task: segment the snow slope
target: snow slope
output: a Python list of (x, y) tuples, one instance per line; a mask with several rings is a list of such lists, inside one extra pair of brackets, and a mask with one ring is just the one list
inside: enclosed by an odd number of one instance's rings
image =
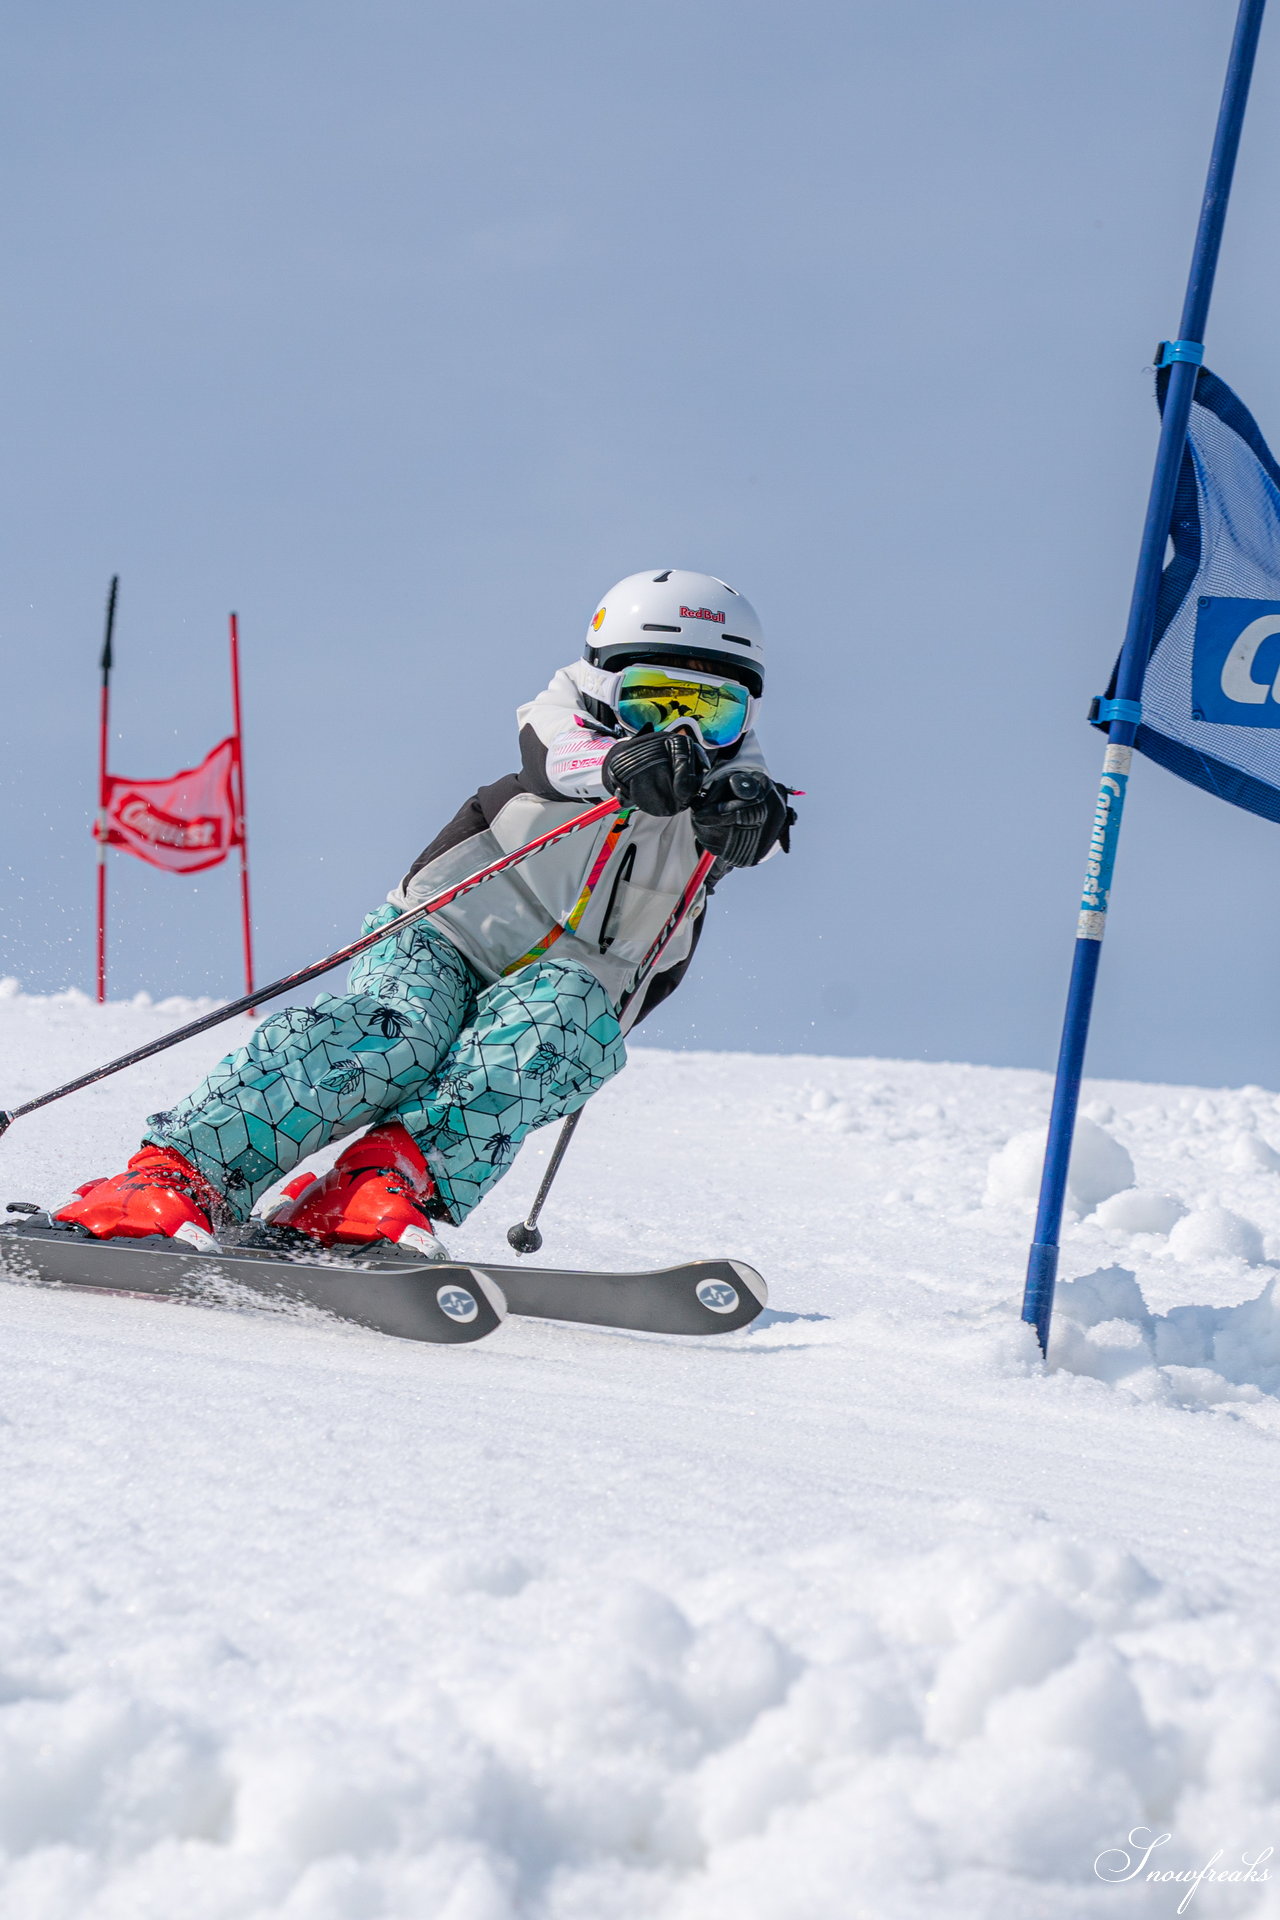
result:
[[(998, 1920), (1174, 1914), (1280, 1916), (1279, 1877), (1187, 1884), (1148, 1873), (1236, 1872), (1280, 1839), (1280, 1554), (1274, 1521), (1280, 1442), (1280, 1318), (1270, 1296), (1280, 1254), (1280, 1104), (1270, 1092), (1095, 1085), (1077, 1165), (1055, 1363), (1046, 1373), (1017, 1314), (1046, 1076), (914, 1063), (636, 1051), (630, 1070), (594, 1103), (545, 1219), (548, 1256), (587, 1266), (729, 1251), (768, 1274), (773, 1308), (750, 1332), (701, 1344), (512, 1322), (477, 1347), (432, 1350), (312, 1318), (115, 1300), (0, 1283), (0, 1913), (11, 1920)], [(0, 1145), (0, 1196), (53, 1201), (133, 1150), (141, 1114), (174, 1098), (221, 1049), (215, 1034), (15, 1126)], [(11, 1103), (178, 1022), (190, 1003), (113, 1005), (0, 991), (0, 1100)], [(453, 1245), (494, 1257), (545, 1163), (545, 1134)], [(1133, 1877), (1135, 1829), (1168, 1836)]]

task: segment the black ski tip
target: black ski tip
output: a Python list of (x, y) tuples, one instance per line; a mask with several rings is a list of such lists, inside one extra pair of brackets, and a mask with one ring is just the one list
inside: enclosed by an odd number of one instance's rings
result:
[(526, 1267), (487, 1267), (484, 1271), (502, 1287), (511, 1314), (599, 1327), (678, 1335), (704, 1336), (737, 1332), (755, 1320), (767, 1302), (768, 1289), (760, 1273), (742, 1261), (721, 1258), (696, 1260), (670, 1268), (628, 1273), (612, 1273)]
[(731, 1259), (725, 1263), (733, 1270), (742, 1292), (755, 1301), (758, 1312), (767, 1306), (769, 1295), (768, 1285), (764, 1278), (758, 1271), (742, 1261)]
[(518, 1222), (510, 1228), (507, 1235), (508, 1243), (517, 1254), (522, 1254), (539, 1251), (543, 1243), (543, 1237), (537, 1226), (530, 1226), (524, 1222)]

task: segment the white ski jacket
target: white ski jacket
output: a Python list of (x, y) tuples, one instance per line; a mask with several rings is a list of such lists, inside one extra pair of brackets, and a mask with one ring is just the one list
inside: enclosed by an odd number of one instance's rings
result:
[[(599, 979), (615, 1005), (634, 983), (639, 965), (676, 905), (700, 858), (689, 813), (662, 818), (633, 811), (573, 933), (565, 929), (612, 823), (608, 819), (567, 837), (460, 898), (431, 918), (489, 984), (518, 965), (559, 928), (544, 950), (547, 958), (582, 965)], [(517, 710), (523, 769), (479, 790), (418, 858), (388, 900), (404, 911), (607, 797), (599, 770), (605, 754), (621, 733), (601, 699), (613, 678), (581, 660), (559, 670), (543, 693)], [(666, 949), (643, 997), (643, 1011), (650, 1011), (679, 984), (701, 932), (705, 889)], [(712, 755), (713, 762), (766, 769), (754, 732)]]

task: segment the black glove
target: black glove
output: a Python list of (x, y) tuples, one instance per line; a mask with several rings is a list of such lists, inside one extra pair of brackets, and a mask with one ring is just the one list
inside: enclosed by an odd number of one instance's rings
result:
[(697, 843), (704, 852), (714, 853), (727, 868), (757, 865), (779, 841), (785, 851), (790, 851), (789, 832), (797, 817), (787, 800), (788, 791), (759, 770), (727, 767), (711, 774), (693, 810), (692, 819)]
[(606, 788), (625, 804), (655, 816), (673, 816), (693, 804), (710, 770), (710, 759), (698, 738), (684, 728), (661, 733), (643, 732), (617, 742), (605, 756), (600, 773)]

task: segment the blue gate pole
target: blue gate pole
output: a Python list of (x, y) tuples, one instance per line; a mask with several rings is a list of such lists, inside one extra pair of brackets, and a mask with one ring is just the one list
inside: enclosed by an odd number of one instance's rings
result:
[(1241, 0), (1227, 71), (1177, 341), (1163, 343), (1158, 364), (1170, 368), (1155, 465), (1129, 616), (1117, 673), (1115, 698), (1101, 709), (1110, 727), (1093, 827), (1056, 1075), (1034, 1237), (1029, 1253), (1022, 1319), (1035, 1326), (1042, 1352), (1047, 1352), (1070, 1156), (1112, 874), (1134, 742), (1141, 716), (1141, 691), (1153, 639), (1155, 611), (1198, 368), (1203, 359), (1203, 338), (1264, 8), (1266, 0)]

